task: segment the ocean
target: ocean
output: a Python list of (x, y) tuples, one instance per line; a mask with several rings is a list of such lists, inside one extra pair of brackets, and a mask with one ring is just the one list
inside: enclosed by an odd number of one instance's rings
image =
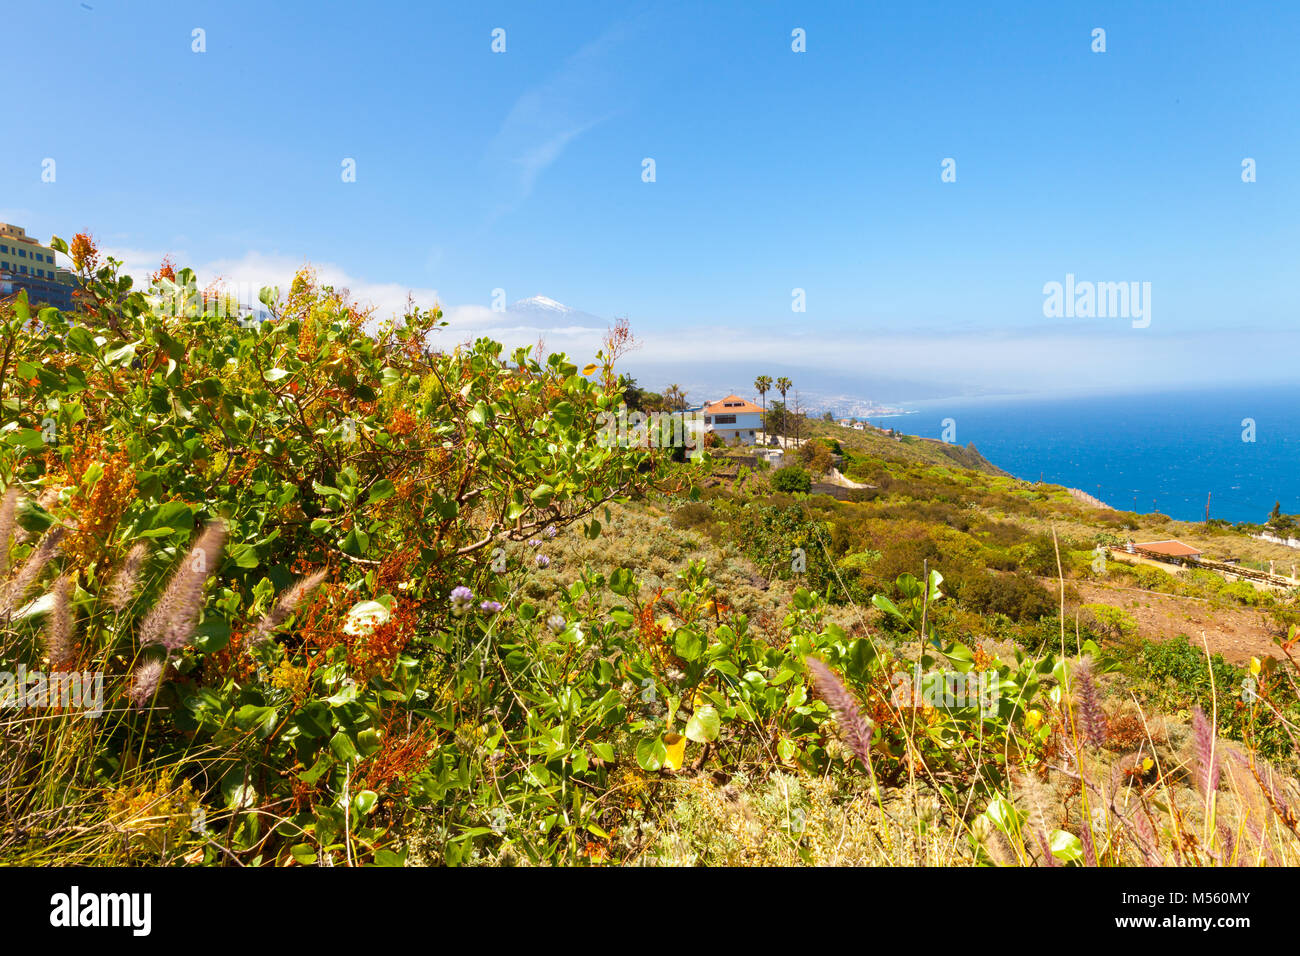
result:
[(1211, 518), (1262, 523), (1278, 500), (1284, 513), (1300, 513), (1300, 386), (1048, 399), (1020, 398), (970, 399), (916, 403), (909, 414), (869, 418), (870, 423), (912, 434), (974, 444), (987, 460), (1021, 479), (1053, 482), (1080, 489), (1120, 509), (1162, 513), (1181, 520), (1204, 520), (1208, 493)]

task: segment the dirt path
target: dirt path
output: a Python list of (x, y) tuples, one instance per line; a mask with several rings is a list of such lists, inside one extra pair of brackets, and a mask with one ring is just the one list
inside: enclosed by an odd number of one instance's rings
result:
[[(1212, 608), (1207, 600), (1168, 595), (1137, 589), (1073, 582), (1084, 603), (1098, 603), (1120, 608), (1132, 615), (1138, 624), (1139, 634), (1142, 638), (1160, 641), (1185, 633), (1193, 644), (1199, 644), (1203, 632), (1211, 652), (1220, 653), (1228, 662), (1239, 665), (1247, 664), (1251, 657), (1284, 656), (1272, 641), (1277, 626), (1262, 613), (1248, 608), (1234, 607)], [(1055, 582), (1045, 582), (1054, 590)]]

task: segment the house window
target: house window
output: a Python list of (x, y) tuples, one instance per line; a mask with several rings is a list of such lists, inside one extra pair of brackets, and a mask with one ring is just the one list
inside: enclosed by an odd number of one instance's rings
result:
[(23, 258), (27, 258), (27, 252), (23, 248), (18, 250), (19, 257)]
[(728, 415), (720, 415), (714, 416), (717, 424), (729, 424), (733, 425), (736, 424), (736, 415), (732, 414)]
[(0, 243), (0, 253), (8, 253), (9, 251), (8, 246)]

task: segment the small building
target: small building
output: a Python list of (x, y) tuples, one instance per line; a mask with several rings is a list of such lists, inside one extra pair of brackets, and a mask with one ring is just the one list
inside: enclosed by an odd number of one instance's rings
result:
[(1186, 561), (1195, 562), (1202, 556), (1202, 551), (1179, 541), (1174, 539), (1133, 544), (1132, 549), (1139, 553), (1143, 553), (1161, 560), (1174, 561)]
[(754, 403), (733, 394), (714, 402), (705, 403), (701, 409), (704, 416), (704, 423), (706, 431), (712, 432), (726, 443), (755, 444), (757, 431), (763, 430), (762, 409)]
[(73, 291), (76, 285), (70, 272), (56, 265), (54, 251), (28, 236), (22, 227), (0, 222), (0, 298), (7, 298), (23, 290), (27, 290), (29, 301), (34, 305), (51, 305), (65, 311), (73, 310)]

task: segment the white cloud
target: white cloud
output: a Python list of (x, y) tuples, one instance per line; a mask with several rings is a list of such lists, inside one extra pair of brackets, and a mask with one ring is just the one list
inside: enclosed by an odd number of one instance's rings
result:
[(512, 105), (487, 150), (486, 162), (497, 169), (500, 176), (493, 218), (508, 212), (530, 195), (540, 175), (558, 160), (570, 143), (614, 114), (619, 104), (615, 88), (619, 75), (613, 54), (627, 27), (619, 24), (567, 58), (561, 68), (546, 82), (523, 93)]
[[(279, 254), (269, 254), (252, 251), (237, 259), (228, 258), (192, 265), (183, 250), (162, 251), (107, 246), (102, 253), (124, 261), (123, 269), (134, 278), (138, 287), (148, 284), (150, 274), (156, 271), (164, 256), (169, 254), (178, 266), (191, 265), (202, 287), (216, 280), (225, 288), (237, 294), (242, 304), (255, 304), (260, 289), (267, 286), (278, 287), (285, 293), (297, 271), (308, 264), (305, 260)], [(351, 299), (363, 306), (373, 307), (377, 318), (384, 319), (405, 313), (409, 295), (420, 308), (429, 308), (437, 302), (437, 291), (430, 288), (414, 288), (397, 283), (378, 283), (365, 280), (332, 263), (310, 263), (321, 283), (349, 291)]]

